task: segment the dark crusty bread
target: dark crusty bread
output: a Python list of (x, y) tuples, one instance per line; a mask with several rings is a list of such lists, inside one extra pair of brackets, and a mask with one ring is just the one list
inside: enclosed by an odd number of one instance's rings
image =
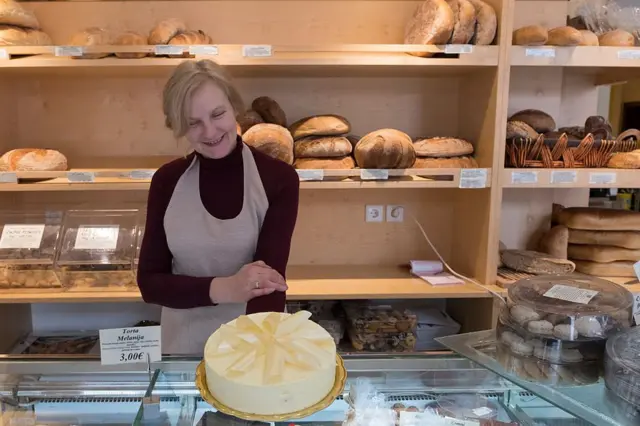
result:
[(508, 121), (520, 121), (527, 124), (539, 133), (546, 133), (555, 130), (556, 126), (555, 120), (548, 114), (542, 111), (533, 109), (527, 109), (517, 112), (510, 117), (509, 117)]
[(252, 127), (257, 124), (263, 123), (264, 121), (260, 115), (255, 111), (250, 109), (241, 114), (236, 117), (237, 122), (239, 125), (243, 134)]
[(408, 168), (412, 167), (416, 159), (416, 155), (411, 138), (406, 133), (393, 129), (378, 129), (362, 137), (355, 147), (354, 154), (357, 165), (362, 168), (381, 169)]
[(277, 102), (268, 96), (262, 96), (253, 100), (252, 105), (252, 109), (258, 113), (266, 123), (277, 124), (286, 128), (287, 122), (286, 114)]
[(342, 116), (331, 114), (319, 115), (305, 117), (296, 121), (288, 127), (295, 141), (296, 140), (308, 136), (326, 136), (343, 135), (347, 133), (351, 130), (351, 126), (348, 120)]
[(294, 146), (294, 153), (296, 158), (315, 158), (338, 157), (346, 156), (351, 154), (353, 149), (351, 142), (345, 136), (309, 136), (295, 141)]

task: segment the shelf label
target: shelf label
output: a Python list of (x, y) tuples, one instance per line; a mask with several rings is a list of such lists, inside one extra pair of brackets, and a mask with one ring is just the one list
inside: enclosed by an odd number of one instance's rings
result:
[(67, 178), (69, 182), (94, 182), (95, 180), (95, 173), (93, 172), (68, 172), (67, 174)]
[(525, 51), (525, 56), (530, 57), (555, 58), (556, 54), (556, 50), (553, 48), (526, 48)]
[(6, 60), (10, 59), (10, 56), (7, 50), (5, 49), (0, 49), (0, 60)]
[(161, 360), (161, 326), (151, 326), (149, 327), (138, 327), (100, 330), (99, 334), (100, 338), (101, 364), (104, 365), (141, 363), (156, 362)]
[(40, 247), (45, 226), (44, 224), (6, 224), (3, 229), (0, 239), (0, 249), (36, 249)]
[(487, 183), (487, 169), (481, 168), (476, 169), (472, 168), (468, 169), (464, 168), (466, 169), (461, 169), (460, 174), (459, 188), (485, 188)]
[(62, 56), (66, 57), (71, 56), (82, 56), (84, 53), (84, 48), (81, 46), (55, 46), (54, 51), (54, 56)]
[(133, 179), (142, 180), (151, 179), (155, 173), (155, 170), (133, 170), (129, 173), (128, 178)]
[(301, 181), (322, 181), (324, 178), (324, 169), (298, 169), (297, 172)]
[(0, 183), (14, 183), (12, 184), (18, 183), (17, 173), (13, 172), (0, 172)]
[(577, 171), (551, 171), (550, 183), (555, 184), (571, 184), (577, 182)]
[(621, 50), (617, 52), (618, 59), (624, 59), (622, 60), (630, 59), (634, 60), (636, 59), (640, 59), (640, 50)]
[(360, 178), (363, 180), (388, 180), (389, 176), (389, 172), (388, 169), (362, 169), (360, 172)]
[(591, 172), (589, 175), (589, 184), (615, 184), (617, 175), (615, 172), (611, 173), (612, 172)]
[(473, 46), (471, 45), (465, 44), (461, 44), (459, 45), (446, 45), (445, 48), (445, 54), (469, 54), (473, 52)]
[(567, 301), (582, 304), (587, 304), (600, 292), (593, 290), (583, 289), (564, 285), (556, 284), (543, 295), (547, 297)]
[(75, 249), (96, 250), (116, 250), (119, 232), (119, 225), (110, 225), (108, 226), (80, 226), (78, 229), (74, 246)]
[(155, 45), (154, 50), (155, 55), (182, 55), (184, 52), (185, 48), (184, 46), (168, 45)]
[(536, 184), (538, 181), (538, 171), (519, 171), (517, 172), (515, 171), (511, 173), (511, 184)]
[(272, 45), (242, 45), (242, 55), (245, 57), (268, 57), (272, 56)]
[(197, 55), (216, 56), (220, 53), (217, 46), (205, 45), (193, 45), (189, 47), (189, 53), (193, 55)]

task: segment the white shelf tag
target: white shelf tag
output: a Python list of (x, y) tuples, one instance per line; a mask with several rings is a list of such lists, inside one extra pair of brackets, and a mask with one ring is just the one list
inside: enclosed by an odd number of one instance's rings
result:
[(138, 327), (100, 330), (99, 334), (100, 338), (101, 364), (104, 365), (141, 363), (156, 362), (161, 360), (161, 326), (151, 326), (149, 327)]
[(217, 56), (219, 53), (218, 46), (204, 45), (193, 45), (189, 47), (189, 53), (193, 55), (213, 56)]
[(536, 184), (538, 181), (538, 171), (515, 171), (511, 173), (511, 184)]
[(151, 179), (155, 173), (155, 170), (132, 170), (129, 174), (128, 178), (133, 179), (144, 180)]
[(362, 169), (360, 172), (360, 178), (363, 180), (388, 180), (389, 176), (389, 171), (386, 169)]
[(550, 183), (555, 184), (571, 184), (577, 182), (577, 171), (551, 171)]
[(108, 225), (106, 226), (80, 226), (77, 232), (74, 247), (74, 249), (85, 250), (116, 250), (119, 232), (119, 225)]
[(45, 226), (44, 224), (6, 224), (0, 236), (0, 249), (36, 249), (40, 247)]
[(155, 45), (154, 50), (155, 55), (182, 55), (184, 52), (185, 48), (184, 46), (164, 45)]
[(5, 49), (0, 49), (0, 60), (6, 60), (10, 59), (10, 56), (7, 50)]
[(475, 168), (464, 168), (466, 169), (461, 169), (460, 174), (459, 188), (485, 188), (487, 184), (487, 169), (481, 168), (473, 169)]
[(242, 45), (242, 55), (245, 57), (268, 57), (272, 56), (272, 45)]
[(69, 182), (94, 182), (95, 180), (95, 173), (93, 172), (68, 172), (67, 174), (67, 178)]
[(72, 56), (82, 56), (84, 53), (84, 48), (81, 46), (55, 46), (54, 51), (54, 56), (61, 56), (65, 57)]
[(616, 182), (617, 174), (614, 172), (591, 172), (589, 175), (589, 184), (615, 184)]
[(624, 59), (622, 60), (632, 59), (630, 60), (640, 59), (640, 50), (621, 50), (617, 52), (618, 59)]
[(324, 170), (320, 169), (298, 169), (297, 172), (301, 181), (322, 181), (324, 178)]
[(526, 48), (525, 51), (525, 56), (530, 57), (555, 58), (556, 54), (556, 50), (553, 48)]
[(469, 54), (473, 52), (473, 46), (471, 45), (465, 44), (461, 44), (459, 45), (446, 45), (445, 48), (445, 54)]
[(13, 172), (0, 172), (0, 183), (14, 183), (12, 184), (18, 183), (17, 173)]
[(597, 291), (577, 288), (575, 287), (556, 284), (543, 295), (547, 297), (582, 304), (588, 304), (594, 296), (595, 297), (599, 292)]

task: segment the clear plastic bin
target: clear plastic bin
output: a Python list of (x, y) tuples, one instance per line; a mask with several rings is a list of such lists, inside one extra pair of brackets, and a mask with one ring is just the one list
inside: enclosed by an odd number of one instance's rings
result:
[(343, 304), (349, 325), (351, 329), (358, 334), (369, 334), (380, 335), (387, 334), (394, 335), (400, 333), (408, 333), (415, 336), (417, 325), (417, 315), (409, 309), (401, 307), (396, 308), (392, 305), (386, 304), (378, 304), (371, 302), (344, 302)]
[(378, 334), (358, 331), (350, 327), (346, 330), (351, 344), (356, 351), (379, 352), (413, 352), (417, 341), (415, 333), (410, 331), (404, 332), (397, 332), (393, 334), (385, 333)]
[(640, 325), (625, 332), (619, 334), (609, 339), (606, 346), (605, 367), (605, 382), (607, 387), (616, 395), (635, 407), (640, 406)]

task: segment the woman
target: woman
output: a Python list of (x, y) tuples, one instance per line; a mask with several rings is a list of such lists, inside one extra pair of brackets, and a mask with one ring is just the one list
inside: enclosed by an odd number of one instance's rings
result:
[(162, 345), (164, 354), (202, 354), (207, 339), (220, 325), (246, 313), (270, 311), (284, 311), (287, 286), (284, 280), (298, 208), (299, 177), (291, 166), (248, 147), (237, 134), (235, 116), (243, 110), (241, 98), (219, 65), (208, 60), (182, 62), (165, 85), (163, 96), (163, 107), (166, 124), (177, 138), (186, 138), (194, 152), (164, 165), (154, 174), (149, 190), (146, 225), (139, 258), (138, 283), (144, 301), (162, 306)]

